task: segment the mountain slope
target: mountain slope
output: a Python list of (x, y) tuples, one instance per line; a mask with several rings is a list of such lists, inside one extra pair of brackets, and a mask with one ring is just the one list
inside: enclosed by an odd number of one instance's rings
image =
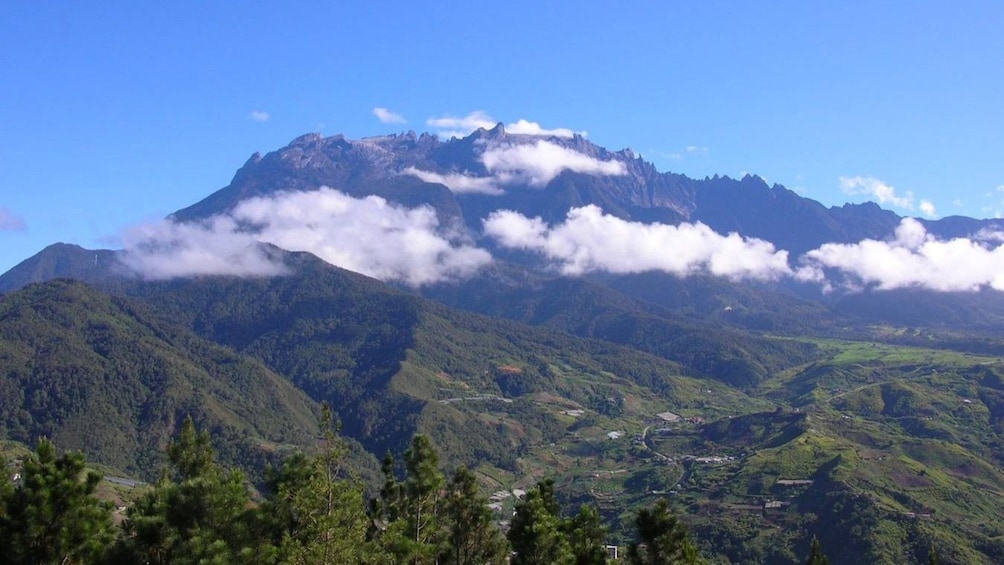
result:
[[(682, 305), (672, 309), (634, 299), (608, 286), (583, 278), (546, 277), (526, 272), (515, 266), (497, 265), (462, 283), (443, 284), (423, 289), (423, 294), (446, 304), (489, 315), (556, 329), (569, 334), (609, 341), (680, 363), (687, 375), (714, 379), (734, 386), (745, 387), (753, 385), (774, 373), (812, 360), (816, 349), (808, 344), (778, 340), (749, 333), (710, 316), (681, 316)], [(673, 291), (683, 286), (693, 290), (705, 287), (699, 282), (689, 286), (672, 277), (665, 276), (666, 282), (676, 282), (677, 286), (659, 285), (658, 296), (679, 296)], [(814, 315), (821, 316), (820, 309), (810, 309)], [(643, 288), (654, 289), (656, 285), (647, 283)]]
[(224, 460), (259, 467), (267, 451), (285, 443), (304, 445), (317, 435), (316, 404), (261, 364), (163, 322), (128, 300), (108, 296), (79, 282), (55, 280), (0, 297), (0, 373), (6, 376), (0, 383), (0, 422), (3, 437), (32, 445), (39, 436), (48, 436), (64, 449), (81, 449), (93, 460), (151, 479), (156, 474), (162, 450), (185, 416), (191, 416), (214, 435)]
[(57, 278), (68, 278), (88, 282), (106, 280), (120, 274), (115, 252), (108, 250), (89, 250), (73, 244), (55, 243), (23, 261), (0, 276), (0, 293), (8, 292), (19, 289), (29, 284), (42, 282)]
[[(361, 441), (371, 452), (401, 451), (415, 431), (422, 431), (429, 421), (452, 420), (457, 426), (436, 437), (449, 460), (469, 463), (480, 458), (511, 467), (512, 452), (549, 436), (552, 441), (566, 429), (553, 405), (539, 402), (540, 393), (580, 409), (615, 394), (614, 382), (633, 391), (643, 403), (661, 401), (686, 407), (697, 402), (698, 391), (710, 385), (681, 376), (680, 366), (665, 359), (606, 342), (572, 337), (562, 333), (458, 311), (326, 264), (307, 254), (291, 254), (288, 260), (294, 274), (284, 277), (249, 279), (224, 277), (128, 284), (119, 289), (162, 315), (193, 329), (199, 335), (255, 358), (318, 400), (330, 402), (342, 420), (344, 433)], [(720, 408), (728, 413), (751, 402), (746, 396), (712, 385), (727, 400)], [(522, 422), (525, 431), (514, 435), (503, 421)], [(490, 414), (480, 411), (477, 401), (491, 407)]]

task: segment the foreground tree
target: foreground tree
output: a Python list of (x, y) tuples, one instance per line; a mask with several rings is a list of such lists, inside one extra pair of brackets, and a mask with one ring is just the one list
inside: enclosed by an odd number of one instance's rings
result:
[(553, 493), (553, 483), (542, 484), (531, 489), (521, 501), (517, 503), (508, 535), (514, 554), (511, 561), (512, 565), (572, 565), (576, 561), (562, 527), (561, 522), (554, 512)]
[(342, 465), (345, 453), (344, 445), (337, 439), (331, 423), (331, 410), (325, 405), (323, 409), (324, 448), (321, 454), (313, 458), (300, 454), (286, 458), (278, 471), (272, 474), (268, 482), (269, 496), (259, 510), (267, 534), (271, 536), (274, 549), (273, 562), (285, 565), (329, 565), (360, 562), (373, 551), (366, 542), (367, 520), (362, 486), (356, 481), (344, 476)]
[(493, 522), (487, 499), (480, 493), (475, 475), (465, 467), (461, 467), (455, 473), (447, 491), (446, 514), (449, 530), (447, 541), (448, 550), (444, 553), (440, 561), (444, 565), (493, 565), (505, 563), (507, 554), (507, 544), (500, 531)]
[(197, 433), (191, 418), (185, 420), (177, 440), (170, 444), (167, 451), (171, 469), (154, 487), (152, 491), (138, 500), (129, 510), (124, 527), (126, 535), (118, 552), (120, 558), (150, 564), (206, 563), (219, 564), (260, 562), (264, 549), (254, 528), (256, 521), (243, 475), (237, 470), (226, 471), (214, 463), (208, 433)]
[(810, 552), (805, 565), (828, 565), (829, 561), (827, 557), (823, 555), (820, 548), (820, 544), (817, 537), (813, 536), (810, 548)]
[(395, 476), (393, 459), (388, 453), (383, 466), (385, 481), (380, 498), (372, 503), (370, 514), (374, 524), (369, 535), (383, 550), (392, 555), (394, 563), (408, 563), (415, 565), (435, 563), (437, 559), (445, 550), (447, 530), (444, 516), (445, 508), (441, 497), (445, 484), (445, 478), (438, 468), (438, 454), (427, 437), (419, 434), (413, 437), (412, 444), (404, 455), (405, 469), (405, 481), (398, 481)]
[(641, 509), (636, 516), (636, 522), (638, 540), (630, 545), (628, 551), (628, 560), (635, 565), (701, 564), (695, 547), (685, 527), (672, 513), (666, 500), (661, 498), (651, 509), (647, 508)]
[(4, 466), (4, 483), (0, 487), (0, 562), (11, 565), (30, 564), (67, 564), (96, 562), (111, 545), (113, 538), (110, 505), (96, 499), (93, 494), (101, 476), (91, 472), (85, 473), (85, 461), (80, 453), (67, 453), (57, 457), (55, 446), (46, 439), (40, 439), (33, 456), (25, 460), (19, 481), (15, 486), (7, 480)]
[(581, 504), (578, 514), (563, 521), (561, 528), (565, 534), (574, 558), (575, 565), (605, 565), (607, 558), (607, 551), (604, 543), (607, 533), (606, 528), (601, 525), (599, 513), (596, 508)]

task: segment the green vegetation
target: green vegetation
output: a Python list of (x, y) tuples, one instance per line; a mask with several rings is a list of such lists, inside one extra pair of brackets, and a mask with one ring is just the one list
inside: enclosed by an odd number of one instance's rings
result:
[[(100, 477), (92, 471), (84, 475), (84, 458), (77, 452), (56, 457), (54, 444), (44, 439), (26, 459), (16, 485), (0, 481), (0, 558), (11, 565), (137, 563), (166, 565), (196, 563), (270, 565), (363, 564), (420, 564), (476, 565), (512, 563), (539, 565), (558, 563), (596, 565), (606, 563), (605, 530), (595, 509), (584, 505), (570, 518), (560, 518), (552, 482), (544, 481), (519, 501), (507, 539), (491, 518), (487, 500), (479, 491), (474, 474), (461, 466), (448, 484), (438, 466), (438, 455), (427, 438), (417, 434), (405, 456), (404, 478), (397, 479), (389, 454), (385, 464), (386, 483), (367, 510), (361, 483), (343, 470), (345, 449), (330, 427), (330, 412), (324, 407), (324, 441), (318, 454), (293, 453), (271, 472), (263, 496), (256, 500), (242, 472), (217, 464), (208, 434), (197, 432), (191, 419), (186, 419), (177, 438), (167, 448), (169, 470), (127, 510), (127, 519), (114, 529), (110, 505), (93, 496)], [(656, 506), (661, 522), (652, 523), (646, 510), (638, 514), (640, 540), (654, 548), (657, 539), (680, 546), (686, 555), (694, 556), (685, 531), (662, 504)], [(646, 560), (642, 563), (667, 563), (671, 561)], [(666, 555), (677, 551), (665, 546)]]
[[(457, 311), (297, 255), (300, 275), (268, 279), (211, 278), (151, 283), (119, 282), (110, 294), (70, 281), (51, 281), (0, 297), (0, 451), (11, 461), (31, 459), (22, 446), (50, 436), (59, 447), (82, 452), (106, 475), (140, 478), (152, 484), (139, 488), (103, 481), (88, 492), (127, 508), (112, 515), (139, 545), (123, 548), (155, 561), (170, 552), (203, 560), (230, 555), (305, 563), (353, 553), (348, 544), (392, 561), (492, 562), (505, 544), (493, 525), (516, 514), (539, 527), (542, 538), (523, 552), (589, 563), (597, 554), (596, 538), (625, 549), (635, 540), (637, 511), (663, 503), (687, 528), (697, 553), (711, 563), (791, 563), (804, 561), (815, 535), (831, 562), (926, 563), (933, 547), (941, 563), (1004, 563), (1004, 367), (987, 336), (964, 348), (959, 334), (880, 326), (827, 329), (824, 336), (746, 335), (731, 325), (716, 343), (710, 330), (697, 338), (629, 305), (607, 313), (573, 292), (547, 316), (532, 308), (549, 329)], [(171, 451), (172, 473), (157, 474), (172, 435), (194, 453), (214, 452), (219, 462), (208, 466), (197, 456), (183, 473)], [(343, 425), (337, 451), (316, 422), (326, 402)], [(167, 520), (160, 512), (181, 500), (198, 501), (207, 514), (186, 512)], [(638, 330), (618, 343), (595, 338), (615, 323)], [(211, 439), (180, 434), (187, 416)], [(382, 486), (376, 457), (388, 452), (408, 455), (385, 463)], [(664, 340), (683, 345), (693, 357), (658, 350)], [(342, 503), (318, 510), (319, 494)], [(532, 494), (552, 478), (552, 494)], [(194, 529), (224, 544), (191, 538)], [(314, 517), (309, 527), (295, 522), (305, 512)], [(239, 507), (249, 513), (240, 520), (229, 515)], [(335, 527), (345, 530), (341, 537), (324, 536)], [(458, 531), (458, 521), (481, 529)], [(530, 491), (518, 502), (513, 490)]]
[(200, 338), (183, 329), (166, 324), (132, 302), (102, 294), (78, 282), (54, 281), (41, 285), (34, 285), (0, 298), (0, 406), (0, 437), (30, 445), (44, 435), (65, 448), (84, 451), (94, 460), (148, 480), (153, 478), (159, 455), (185, 415), (190, 415), (209, 430), (225, 460), (261, 471), (273, 452), (288, 444), (301, 445), (316, 434), (316, 404), (282, 377), (257, 362)]

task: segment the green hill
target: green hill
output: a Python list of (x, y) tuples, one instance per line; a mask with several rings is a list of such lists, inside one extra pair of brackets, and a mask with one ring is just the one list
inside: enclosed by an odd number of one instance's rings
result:
[[(659, 402), (679, 408), (698, 405), (700, 392), (712, 386), (683, 376), (680, 366), (659, 357), (603, 341), (583, 339), (554, 331), (454, 310), (371, 279), (336, 268), (303, 254), (289, 256), (297, 274), (285, 277), (249, 279), (219, 277), (126, 285), (122, 290), (161, 315), (189, 327), (200, 336), (245, 354), (285, 377), (317, 401), (329, 401), (342, 421), (344, 433), (362, 442), (371, 453), (399, 452), (417, 431), (439, 430), (433, 436), (449, 462), (485, 462), (516, 472), (513, 454), (524, 452), (537, 443), (551, 443), (567, 432), (568, 423), (560, 416), (563, 410), (595, 411), (590, 407), (629, 393), (638, 397), (638, 413)], [(743, 395), (716, 384), (726, 401), (720, 411), (738, 414), (751, 402)]]
[(40, 435), (49, 437), (62, 449), (80, 449), (93, 460), (145, 478), (156, 476), (163, 447), (187, 414), (212, 431), (222, 456), (229, 462), (260, 467), (268, 453), (288, 444), (303, 444), (317, 435), (316, 404), (264, 365), (158, 319), (130, 300), (107, 295), (78, 282), (55, 279), (0, 297), (0, 395), (0, 436), (32, 445)]

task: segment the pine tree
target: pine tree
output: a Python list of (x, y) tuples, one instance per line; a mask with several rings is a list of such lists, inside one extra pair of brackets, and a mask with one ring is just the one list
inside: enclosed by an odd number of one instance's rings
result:
[(828, 565), (829, 561), (827, 557), (823, 555), (820, 549), (820, 544), (817, 537), (813, 536), (810, 548), (810, 552), (805, 565)]
[(651, 509), (645, 508), (640, 510), (636, 516), (638, 540), (630, 545), (628, 551), (628, 560), (635, 565), (652, 565), (693, 564), (700, 563), (696, 549), (685, 527), (671, 512), (666, 499), (661, 499)]
[(189, 417), (183, 424), (178, 438), (169, 445), (167, 452), (172, 471), (164, 475), (151, 492), (141, 498), (130, 508), (124, 525), (127, 535), (119, 552), (130, 555), (136, 561), (154, 564), (181, 563), (204, 563), (221, 564), (254, 562), (260, 550), (261, 542), (255, 534), (253, 513), (243, 475), (237, 470), (225, 471), (213, 462), (213, 451), (206, 433), (196, 433), (193, 421)]
[(25, 460), (19, 484), (13, 485), (7, 481), (0, 490), (0, 562), (11, 565), (30, 564), (65, 564), (94, 562), (108, 550), (113, 540), (110, 505), (96, 499), (93, 494), (101, 476), (91, 472), (85, 473), (85, 460), (80, 453), (67, 453), (57, 457), (55, 446), (45, 438), (37, 443), (34, 455)]
[(552, 510), (555, 506), (553, 500), (553, 483), (537, 485), (526, 494), (525, 498), (516, 505), (514, 517), (507, 535), (514, 553), (511, 561), (512, 565), (572, 565), (576, 561), (567, 539), (561, 529), (561, 522)]
[(463, 466), (456, 471), (448, 489), (446, 504), (446, 516), (449, 528), (448, 547), (440, 562), (444, 565), (492, 565), (506, 563), (507, 545), (498, 527), (493, 523), (491, 512), (487, 507), (488, 501), (479, 491), (475, 475)]
[(283, 565), (328, 565), (359, 562), (364, 553), (372, 553), (366, 542), (367, 519), (362, 487), (359, 483), (344, 476), (341, 467), (345, 451), (344, 446), (336, 437), (332, 426), (330, 409), (325, 405), (323, 411), (324, 449), (320, 455), (312, 458), (299, 454), (287, 458), (280, 469), (269, 478), (270, 495), (260, 509), (261, 521), (271, 525), (270, 531), (276, 550), (276, 562)]
[(561, 529), (565, 533), (575, 560), (575, 565), (605, 565), (607, 556), (607, 552), (604, 542), (607, 532), (606, 528), (601, 525), (599, 513), (596, 508), (585, 505), (581, 505), (578, 513), (572, 517), (563, 521)]
[(388, 455), (384, 461), (385, 483), (381, 490), (380, 499), (371, 503), (370, 515), (374, 523), (369, 535), (385, 551), (393, 555), (394, 563), (409, 563), (415, 565), (435, 562), (438, 556), (444, 551), (447, 533), (442, 515), (446, 509), (441, 499), (446, 481), (438, 468), (438, 455), (427, 436), (419, 434), (413, 437), (412, 444), (404, 455), (405, 471), (405, 481), (397, 481), (394, 474), (393, 459)]

